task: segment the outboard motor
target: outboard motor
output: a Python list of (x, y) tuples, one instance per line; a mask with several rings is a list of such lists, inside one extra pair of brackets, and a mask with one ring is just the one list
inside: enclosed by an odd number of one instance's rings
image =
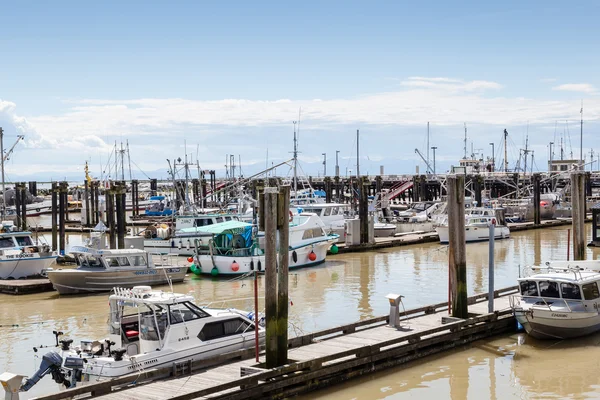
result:
[(27, 391), (33, 387), (39, 380), (50, 372), (54, 381), (60, 384), (65, 382), (65, 377), (61, 370), (61, 367), (63, 359), (58, 353), (53, 351), (45, 354), (42, 359), (39, 369), (31, 378), (27, 379), (21, 387), (21, 391)]

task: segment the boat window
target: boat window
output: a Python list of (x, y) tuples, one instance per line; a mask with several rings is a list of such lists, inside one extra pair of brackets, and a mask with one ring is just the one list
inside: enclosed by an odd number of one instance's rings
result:
[(34, 244), (29, 236), (17, 236), (15, 238), (19, 246), (31, 246)]
[(127, 258), (128, 257), (117, 257), (118, 263), (121, 266), (130, 266), (130, 264)]
[(332, 217), (334, 215), (338, 215), (339, 209), (339, 207), (333, 207), (331, 213)]
[(189, 302), (185, 302), (184, 304), (189, 308), (192, 310), (202, 318), (209, 317), (210, 315), (200, 308), (194, 304)]
[(332, 208), (329, 207), (324, 209), (324, 216), (330, 216), (332, 213)]
[(223, 220), (227, 221), (231, 221), (233, 219), (229, 216), (227, 216), (223, 218), (225, 219)]
[(142, 255), (136, 255), (138, 256), (134, 256), (130, 257), (131, 261), (132, 261), (132, 265), (137, 266), (145, 266), (147, 265), (145, 257)]
[(107, 266), (112, 267), (119, 267), (119, 262), (118, 264), (117, 258), (110, 257), (106, 257), (105, 260)]
[(89, 266), (90, 267), (102, 267), (102, 265), (99, 259), (93, 256), (89, 255), (86, 257), (87, 263)]
[(224, 321), (224, 328), (225, 336), (239, 334), (243, 333), (247, 331), (251, 324), (245, 321), (240, 318), (237, 318), (232, 320)]
[(561, 290), (562, 298), (567, 299), (572, 299), (581, 300), (581, 291), (579, 285), (567, 283), (561, 283)]
[(545, 281), (543, 282), (539, 282), (540, 295), (543, 297), (557, 298), (561, 297), (560, 296), (558, 289), (558, 282)]
[(214, 339), (219, 338), (224, 336), (224, 326), (222, 322), (216, 322), (214, 323), (209, 323), (204, 325), (202, 329), (198, 335), (198, 337), (201, 341), (205, 341)]
[(313, 234), (312, 229), (308, 229), (303, 232), (303, 236), (302, 239), (309, 239), (313, 238)]
[(600, 293), (596, 282), (592, 282), (592, 283), (582, 285), (583, 295), (584, 293), (584, 299), (587, 300), (595, 299), (600, 297)]
[(10, 248), (15, 247), (14, 241), (13, 241), (12, 237), (7, 237), (9, 238), (0, 238), (0, 248)]
[(175, 324), (190, 321), (195, 319), (199, 319), (200, 317), (191, 311), (182, 304), (170, 306), (169, 305), (170, 321), (171, 324)]
[[(145, 306), (148, 311), (140, 311), (141, 315), (140, 316), (140, 338), (143, 340), (158, 341), (160, 333), (160, 338), (164, 338), (167, 324), (167, 312), (158, 306), (156, 312), (156, 320), (153, 312)], [(156, 324), (158, 321), (158, 327)]]
[(220, 223), (224, 221), (223, 217), (217, 217), (216, 219), (217, 223)]
[(520, 283), (520, 290), (522, 295), (525, 296), (538, 296), (538, 290), (537, 285), (535, 281), (523, 281), (521, 282)]

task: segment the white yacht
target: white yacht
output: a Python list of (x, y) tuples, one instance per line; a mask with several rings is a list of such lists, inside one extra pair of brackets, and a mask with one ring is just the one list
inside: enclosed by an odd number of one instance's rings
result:
[(46, 244), (36, 244), (31, 236), (31, 232), (19, 232), (13, 231), (13, 222), (3, 221), (0, 236), (0, 279), (17, 279), (44, 275), (45, 273), (54, 262), (58, 255), (56, 251), (51, 251), (50, 246)]
[[(81, 383), (114, 378), (153, 368), (170, 367), (183, 363), (209, 358), (237, 350), (255, 347), (255, 325), (246, 312), (235, 309), (214, 309), (196, 306), (192, 295), (158, 291), (144, 285), (130, 289), (114, 288), (114, 293), (109, 298), (108, 335), (97, 340), (83, 340), (76, 345), (71, 338), (60, 340), (60, 351), (47, 353), (43, 358), (39, 371), (22, 385), (21, 390), (26, 392), (50, 371), (55, 381), (71, 388)], [(260, 344), (264, 343), (265, 330), (261, 327), (263, 317), (259, 317), (258, 335)]]
[[(494, 235), (495, 239), (504, 239), (510, 237), (510, 230), (505, 223), (502, 210), (482, 207), (470, 207), (465, 210), (465, 236), (466, 242), (470, 242), (485, 241), (489, 240), (489, 226), (492, 224), (496, 225)], [(440, 225), (435, 229), (442, 244), (448, 243), (449, 239), (448, 217), (446, 214)]]
[(600, 259), (591, 261), (577, 261), (547, 262), (545, 266), (539, 267), (530, 267), (532, 275), (518, 279), (520, 294), (511, 297), (511, 307), (516, 318), (530, 336), (541, 339), (562, 339), (578, 337), (600, 331), (600, 315), (598, 311), (600, 300)]
[(188, 267), (165, 265), (155, 266), (151, 256), (147, 252), (137, 249), (96, 249), (80, 246), (73, 246), (71, 252), (77, 261), (77, 268), (55, 269), (48, 271), (47, 275), (56, 290), (61, 294), (91, 293), (110, 290), (117, 285), (130, 287), (146, 285), (163, 285), (172, 282), (176, 283), (184, 280)]
[[(263, 272), (265, 263), (264, 248), (264, 237), (260, 234), (253, 238), (252, 224), (237, 221), (231, 221), (202, 228), (207, 235), (196, 244), (198, 250), (192, 270), (195, 274), (228, 275), (238, 275), (248, 273), (255, 270)], [(289, 268), (291, 269), (316, 265), (324, 262), (328, 251), (338, 240), (338, 234), (327, 234), (323, 223), (317, 215), (310, 213), (302, 213), (291, 217), (289, 232)]]

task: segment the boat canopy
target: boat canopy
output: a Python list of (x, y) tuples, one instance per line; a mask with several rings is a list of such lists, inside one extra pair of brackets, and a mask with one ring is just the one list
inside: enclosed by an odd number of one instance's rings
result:
[(247, 223), (235, 220), (228, 221), (200, 227), (186, 228), (179, 230), (183, 233), (189, 232), (198, 233), (206, 233), (218, 236), (225, 235), (229, 240), (228, 242), (232, 240), (234, 236), (241, 236), (245, 244), (244, 246), (238, 245), (240, 247), (250, 247), (252, 243), (252, 224)]

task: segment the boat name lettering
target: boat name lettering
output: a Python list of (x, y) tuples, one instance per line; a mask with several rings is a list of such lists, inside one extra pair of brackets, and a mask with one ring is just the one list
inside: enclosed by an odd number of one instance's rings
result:
[(147, 270), (143, 271), (137, 271), (133, 273), (136, 275), (153, 275), (157, 273), (157, 271), (151, 270)]
[(31, 253), (20, 253), (22, 254), (12, 255), (6, 255), (5, 258), (8, 259), (12, 259), (29, 258), (33, 258), (35, 255)]
[(552, 317), (563, 318), (567, 318), (567, 314), (563, 314), (553, 313), (551, 315)]
[(181, 341), (189, 340), (191, 338), (187, 337), (181, 337), (183, 338), (178, 338), (179, 343)]
[(180, 268), (170, 268), (165, 271), (168, 273), (175, 273), (180, 272)]

